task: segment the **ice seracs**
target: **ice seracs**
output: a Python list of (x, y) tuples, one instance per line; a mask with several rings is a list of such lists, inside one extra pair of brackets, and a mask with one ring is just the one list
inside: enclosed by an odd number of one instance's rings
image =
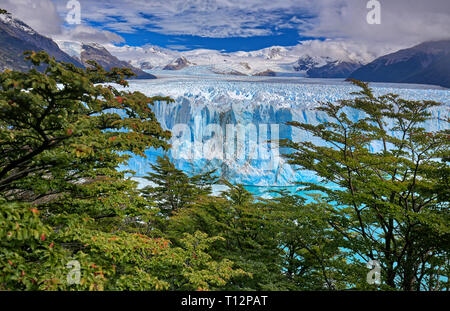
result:
[[(152, 108), (157, 118), (163, 127), (173, 132), (171, 143), (174, 147), (169, 155), (174, 161), (177, 167), (191, 174), (217, 169), (220, 175), (234, 183), (258, 186), (292, 186), (292, 181), (318, 182), (318, 178), (309, 172), (297, 171), (270, 149), (276, 148), (276, 144), (267, 144), (268, 139), (291, 139), (295, 141), (316, 140), (306, 133), (285, 125), (289, 121), (297, 121), (312, 124), (327, 121), (327, 115), (316, 110), (318, 103), (327, 101), (334, 102), (351, 97), (350, 93), (359, 89), (342, 81), (317, 80), (308, 83), (308, 79), (287, 81), (274, 78), (261, 80), (253, 77), (228, 77), (218, 76), (202, 79), (198, 77), (190, 78), (185, 76), (180, 79), (175, 71), (173, 78), (167, 77), (161, 80), (143, 81), (135, 80), (130, 83), (130, 91), (140, 91), (149, 96), (161, 95), (173, 97), (175, 103), (168, 104), (164, 102), (157, 103)], [(427, 99), (445, 103), (448, 105), (431, 111), (433, 117), (426, 125), (427, 129), (433, 131), (445, 129), (446, 123), (441, 121), (448, 117), (450, 102), (449, 91), (444, 89), (414, 88), (396, 85), (373, 85), (376, 95), (395, 93), (406, 99)], [(227, 157), (226, 146), (227, 126), (242, 126), (247, 133), (243, 145), (244, 157)], [(127, 168), (137, 172), (138, 176), (143, 176), (150, 170), (150, 165), (161, 152), (152, 150), (146, 152), (147, 159), (136, 157), (130, 160)], [(355, 121), (362, 116), (357, 113), (348, 112), (348, 117)], [(211, 132), (215, 129), (225, 136), (216, 135)]]

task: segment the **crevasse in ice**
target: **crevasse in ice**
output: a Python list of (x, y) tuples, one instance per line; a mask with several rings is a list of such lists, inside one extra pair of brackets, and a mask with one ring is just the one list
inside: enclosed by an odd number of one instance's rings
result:
[[(220, 78), (168, 77), (158, 80), (131, 81), (129, 91), (139, 91), (149, 96), (162, 95), (172, 97), (176, 102), (169, 104), (162, 102), (156, 103), (153, 109), (163, 128), (173, 130), (172, 149), (168, 154), (174, 161), (177, 167), (192, 175), (217, 168), (217, 174), (235, 183), (257, 186), (287, 186), (296, 181), (305, 181), (318, 182), (317, 177), (310, 172), (297, 170), (286, 163), (284, 159), (277, 154), (287, 150), (277, 150), (276, 139), (290, 139), (294, 141), (312, 141), (319, 142), (306, 133), (284, 124), (289, 121), (297, 121), (312, 124), (328, 121), (326, 115), (313, 109), (321, 102), (329, 101), (334, 102), (352, 97), (350, 93), (359, 89), (347, 83), (336, 80), (241, 78)], [(435, 100), (446, 104), (431, 111), (433, 117), (425, 126), (430, 131), (442, 130), (447, 124), (441, 120), (448, 117), (450, 102), (450, 90), (422, 86), (404, 85), (372, 84), (376, 95), (395, 93), (406, 99)], [(135, 171), (137, 176), (144, 176), (150, 169), (150, 163), (154, 163), (157, 156), (163, 153), (159, 150), (148, 150), (146, 159), (139, 157), (133, 157), (126, 168)], [(351, 120), (356, 120), (361, 116), (354, 112), (349, 112)]]

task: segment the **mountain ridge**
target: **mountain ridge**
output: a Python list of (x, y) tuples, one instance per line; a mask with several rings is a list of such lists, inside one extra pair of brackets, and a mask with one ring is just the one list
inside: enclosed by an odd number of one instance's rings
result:
[(132, 70), (137, 76), (133, 78), (142, 79), (156, 79), (156, 76), (147, 73), (140, 69), (135, 67), (124, 61), (119, 60), (118, 58), (114, 56), (105, 48), (101, 45), (96, 43), (83, 43), (81, 47), (80, 58), (84, 65), (84, 66), (89, 67), (88, 61), (95, 61), (106, 70), (110, 70), (115, 67), (118, 68), (128, 68)]
[(11, 14), (7, 13), (0, 14), (0, 40), (2, 43), (0, 46), (0, 70), (10, 69), (13, 70), (26, 71), (34, 67), (31, 63), (25, 60), (23, 53), (26, 51), (44, 51), (55, 58), (58, 61), (71, 63), (79, 67), (84, 67), (80, 62), (63, 51), (59, 47), (53, 40), (39, 34), (26, 24), (18, 19), (13, 18)]
[[(355, 52), (355, 45), (350, 49), (337, 44), (332, 51), (319, 48), (312, 43), (290, 47), (274, 46), (259, 50), (246, 52), (242, 51), (226, 53), (222, 51), (202, 49), (181, 52), (156, 46), (132, 47), (128, 46), (120, 47), (109, 44), (105, 46), (93, 43), (83, 43), (68, 41), (55, 41), (38, 33), (25, 23), (15, 18), (9, 13), (0, 13), (0, 70), (8, 69), (26, 71), (35, 67), (22, 56), (25, 51), (44, 51), (59, 61), (71, 63), (81, 68), (89, 66), (87, 60), (94, 60), (107, 70), (116, 67), (128, 67), (136, 74), (138, 79), (153, 79), (157, 77), (143, 70), (180, 70), (188, 67), (203, 66), (209, 73), (225, 75), (262, 76), (275, 76), (279, 73), (298, 73), (298, 75), (313, 78), (348, 78), (371, 82), (429, 84), (450, 88), (450, 39), (424, 42), (409, 48), (399, 50), (368, 61), (367, 54)], [(42, 71), (44, 66), (37, 68)]]
[[(135, 66), (147, 70), (150, 68), (153, 70), (167, 70), (171, 68), (179, 70), (197, 65), (203, 67), (211, 73), (220, 74), (235, 74), (253, 76), (267, 71), (271, 71), (279, 73), (296, 73), (300, 76), (308, 76), (307, 70), (317, 67), (329, 65), (321, 69), (322, 71), (321, 75), (325, 75), (333, 78), (336, 72), (341, 78), (346, 78), (346, 73), (350, 74), (357, 66), (368, 63), (367, 58), (350, 51), (343, 49), (331, 55), (322, 55), (326, 52), (313, 54), (317, 62), (314, 66), (308, 67), (306, 71), (297, 67), (302, 58), (308, 55), (308, 50), (316, 48), (306, 44), (302, 45), (289, 47), (275, 46), (253, 51), (249, 51), (225, 52), (216, 50), (202, 49), (198, 49), (186, 51), (177, 51), (151, 45), (139, 47), (107, 45), (107, 49), (114, 55), (120, 58), (125, 59)], [(343, 69), (340, 64), (348, 62), (356, 64), (346, 72), (342, 73)], [(331, 70), (327, 74), (325, 70)]]
[(394, 53), (388, 54), (378, 58), (372, 62), (358, 69), (351, 74), (348, 78), (369, 82), (406, 83), (429, 84), (450, 88), (450, 40), (439, 40), (437, 41), (430, 41), (421, 43), (410, 48), (400, 50)]
[[(27, 51), (44, 51), (55, 58), (57, 61), (71, 63), (80, 68), (89, 67), (88, 60), (94, 60), (107, 70), (116, 67), (121, 68), (125, 67), (130, 69), (136, 74), (136, 78), (141, 79), (155, 79), (156, 77), (139, 69), (134, 67), (128, 63), (120, 60), (114, 56), (101, 45), (94, 43), (82, 44), (79, 55), (71, 51), (73, 53), (67, 53), (53, 40), (40, 34), (21, 20), (15, 18), (9, 13), (5, 12), (0, 14), (0, 40), (2, 43), (0, 46), (0, 71), (7, 69), (19, 71), (27, 71), (35, 67), (30, 62), (26, 61), (23, 54)], [(36, 69), (43, 70), (45, 67), (42, 65)]]

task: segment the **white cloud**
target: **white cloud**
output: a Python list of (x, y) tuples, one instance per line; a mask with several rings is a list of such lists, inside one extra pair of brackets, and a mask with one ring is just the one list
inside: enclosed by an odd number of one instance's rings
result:
[[(230, 37), (242, 37), (270, 35), (279, 30), (296, 28), (302, 35), (307, 36), (370, 42), (377, 44), (395, 44), (403, 46), (427, 40), (440, 39), (446, 36), (450, 27), (450, 0), (440, 0), (415, 1), (409, 0), (381, 0), (382, 18), (382, 25), (369, 25), (366, 21), (368, 10), (366, 6), (368, 0), (233, 0), (120, 0), (100, 1), (80, 0), (82, 7), (82, 20), (100, 22), (108, 29), (119, 32), (130, 33), (145, 29), (164, 34), (177, 35), (190, 35), (219, 38)], [(65, 0), (54, 0), (61, 12), (65, 10)]]
[(382, 55), (395, 51), (395, 48), (379, 46), (373, 46), (359, 42), (344, 40), (327, 40), (323, 41), (317, 40), (307, 40), (309, 41), (304, 41), (292, 49), (299, 55), (306, 55), (322, 57), (328, 57), (345, 61), (360, 62), (367, 63)]
[[(14, 17), (23, 21), (39, 33), (49, 36), (58, 41), (92, 42), (96, 42), (101, 44), (112, 43), (121, 43), (125, 41), (121, 36), (113, 32), (104, 30), (100, 30), (93, 27), (81, 25), (67, 26), (63, 26), (64, 21), (61, 15), (61, 8), (56, 6), (51, 0), (1, 0), (0, 6), (13, 14)], [(64, 7), (65, 11), (65, 5), (67, 1), (64, 1)]]
[(88, 42), (95, 42), (100, 44), (115, 43), (120, 43), (125, 42), (124, 38), (117, 34), (113, 32), (103, 30), (99, 30), (95, 28), (87, 26), (80, 25), (73, 28), (65, 28), (61, 34), (53, 37), (55, 40), (62, 41)]
[(50, 36), (61, 33), (61, 29), (62, 21), (53, 2), (49, 0), (0, 0), (0, 6), (10, 12), (17, 18), (23, 21), (39, 33)]
[[(1, 4), (38, 31), (48, 35), (58, 35), (78, 40), (105, 42), (121, 42), (123, 38), (115, 36), (113, 32), (126, 33), (138, 32), (144, 29), (162, 34), (175, 35), (190, 35), (216, 38), (262, 36), (275, 34), (284, 29), (297, 29), (302, 36), (329, 38), (337, 42), (356, 42), (372, 48), (375, 54), (388, 46), (393, 49), (409, 46), (424, 41), (449, 37), (450, 21), (450, 0), (380, 0), (382, 12), (381, 25), (369, 25), (366, 21), (367, 10), (366, 5), (368, 0), (182, 0), (117, 0), (101, 1), (81, 0), (81, 17), (84, 25), (73, 28), (61, 27), (67, 11), (67, 0), (1, 0)], [(101, 24), (104, 31), (88, 27), (89, 23)]]
[(368, 1), (354, 0), (320, 0), (316, 2), (318, 7), (317, 17), (303, 24), (299, 28), (300, 32), (308, 36), (349, 39), (361, 42), (367, 42), (374, 45), (387, 44), (401, 46), (410, 45), (429, 40), (445, 39), (449, 38), (450, 20), (450, 1), (444, 0), (413, 1), (409, 0), (379, 0), (381, 4), (381, 25), (368, 25), (366, 17), (369, 10), (365, 7)]
[[(244, 37), (269, 35), (273, 33), (267, 26), (276, 25), (285, 14), (304, 11), (308, 8), (305, 4), (313, 1), (309, 0), (278, 0), (272, 1), (250, 0), (243, 1), (231, 0), (153, 0), (149, 1), (139, 0), (126, 0), (96, 1), (80, 0), (82, 9), (82, 19), (101, 23), (108, 29), (125, 33), (133, 32), (144, 28), (158, 33), (176, 35), (190, 35), (219, 38), (230, 37)], [(55, 0), (61, 13), (65, 10), (65, 0)]]

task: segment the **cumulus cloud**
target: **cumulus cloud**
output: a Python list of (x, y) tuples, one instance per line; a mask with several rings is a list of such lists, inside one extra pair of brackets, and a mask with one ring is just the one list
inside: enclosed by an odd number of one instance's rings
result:
[(67, 0), (1, 0), (3, 6), (44, 34), (59, 34), (78, 40), (121, 42), (121, 37), (114, 36), (114, 33), (131, 33), (145, 30), (168, 35), (189, 35), (216, 38), (276, 35), (281, 31), (296, 29), (302, 36), (325, 38), (350, 44), (356, 42), (370, 46), (375, 50), (388, 46), (392, 48), (409, 46), (423, 41), (447, 38), (450, 27), (450, 0), (380, 0), (382, 17), (380, 25), (369, 25), (366, 20), (368, 0), (187, 0), (116, 0), (102, 1), (80, 0), (83, 25), (99, 25), (104, 31), (86, 26), (70, 27), (66, 25), (62, 27), (67, 10)]
[[(199, 0), (121, 0), (99, 1), (80, 0), (82, 7), (82, 19), (100, 23), (109, 30), (125, 33), (135, 32), (144, 29), (164, 34), (175, 35), (190, 35), (219, 38), (230, 37), (242, 37), (272, 35), (283, 29), (297, 29), (303, 36), (321, 37), (338, 39), (361, 40), (376, 42), (398, 42), (402, 44), (444, 38), (450, 28), (450, 0), (429, 0), (425, 1), (413, 0), (380, 0), (382, 11), (382, 25), (369, 25), (366, 20), (368, 0)], [(65, 10), (65, 0), (54, 0), (61, 12)]]
[(368, 42), (372, 44), (410, 45), (430, 40), (450, 39), (449, 31), (450, 27), (450, 0), (432, 0), (422, 1), (400, 0), (391, 1), (379, 0), (381, 4), (381, 25), (368, 25), (366, 18), (369, 11), (366, 6), (368, 1), (354, 0), (320, 0), (316, 2), (318, 10), (315, 18), (307, 21), (298, 27), (300, 33), (308, 36), (317, 37), (338, 38), (355, 40), (361, 42)]
[[(111, 30), (124, 33), (134, 32), (145, 29), (164, 34), (175, 35), (191, 35), (216, 38), (261, 36), (273, 34), (272, 26), (277, 24), (287, 14), (306, 12), (310, 0), (278, 0), (272, 1), (250, 0), (243, 1), (231, 0), (153, 0), (149, 1), (139, 0), (124, 0), (96, 1), (80, 0), (82, 8), (82, 19), (102, 23), (104, 27)], [(65, 5), (63, 0), (55, 0), (59, 10), (64, 11)]]
[[(66, 7), (67, 1), (61, 3), (53, 2), (50, 0), (1, 0), (0, 6), (13, 14), (13, 16), (23, 21), (39, 33), (49, 36), (58, 41), (92, 42), (96, 42), (101, 44), (112, 43), (120, 43), (124, 42), (124, 38), (113, 32), (83, 25), (64, 25), (64, 15), (67, 11)], [(64, 4), (64, 10), (62, 10), (62, 4)]]
[(79, 25), (74, 28), (65, 28), (61, 35), (55, 36), (54, 37), (55, 40), (62, 41), (88, 42), (95, 42), (100, 44), (113, 43), (120, 43), (125, 42), (124, 38), (117, 34), (116, 33), (104, 30), (99, 30), (89, 26)]

